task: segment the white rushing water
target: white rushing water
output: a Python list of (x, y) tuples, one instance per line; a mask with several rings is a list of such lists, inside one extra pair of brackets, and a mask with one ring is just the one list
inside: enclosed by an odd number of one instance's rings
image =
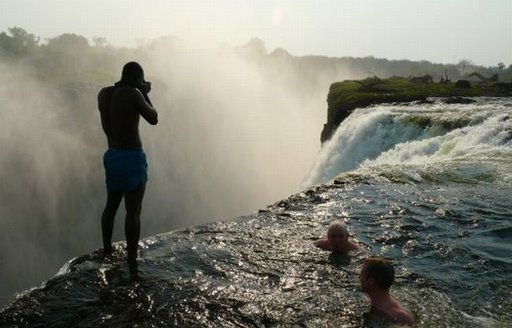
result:
[(480, 99), (477, 103), (466, 105), (455, 104), (451, 105), (440, 103), (416, 105), (383, 105), (355, 110), (339, 127), (334, 135), (321, 149), (304, 181), (305, 186), (324, 183), (342, 173), (357, 169), (388, 165), (430, 165), (453, 161), (474, 160), (484, 161), (491, 158), (496, 161), (498, 156), (506, 156), (511, 154), (512, 124), (512, 104), (510, 99)]

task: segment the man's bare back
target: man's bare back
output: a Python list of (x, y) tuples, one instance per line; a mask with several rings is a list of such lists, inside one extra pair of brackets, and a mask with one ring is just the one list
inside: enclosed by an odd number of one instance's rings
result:
[(143, 147), (138, 130), (140, 115), (150, 124), (155, 125), (158, 123), (158, 115), (155, 109), (151, 105), (148, 97), (143, 95), (137, 88), (126, 86), (113, 86), (102, 89), (98, 96), (98, 100), (101, 116), (102, 126), (107, 138), (109, 148), (118, 149), (139, 149)]

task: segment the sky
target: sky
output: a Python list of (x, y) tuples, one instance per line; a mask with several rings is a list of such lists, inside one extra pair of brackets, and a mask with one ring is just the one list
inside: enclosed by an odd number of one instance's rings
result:
[(243, 45), (256, 36), (264, 41), (269, 52), (280, 46), (295, 56), (318, 55), (333, 57), (360, 57), (373, 56), (377, 58), (423, 60), (437, 63), (454, 64), (464, 59), (469, 60), (478, 65), (495, 66), (502, 61), (507, 67), (512, 64), (512, 0), (251, 0), (38, 0), (0, 0), (0, 31), (6, 31), (10, 27), (20, 27), (38, 36), (43, 40), (66, 33), (74, 33), (87, 37), (90, 41), (94, 37), (103, 37), (114, 46), (134, 47), (146, 41), (169, 35), (201, 42), (227, 43), (233, 45)]

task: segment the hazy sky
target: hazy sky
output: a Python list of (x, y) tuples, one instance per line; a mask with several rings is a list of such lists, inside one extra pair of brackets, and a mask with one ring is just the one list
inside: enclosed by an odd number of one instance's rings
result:
[(45, 39), (65, 33), (77, 33), (90, 39), (96, 36), (105, 37), (113, 46), (134, 46), (140, 41), (167, 35), (224, 42), (234, 45), (243, 45), (255, 36), (264, 40), (269, 50), (281, 47), (298, 56), (312, 54), (336, 57), (349, 56), (359, 57), (372, 55), (379, 58), (421, 60), (444, 63), (455, 63), (462, 59), (469, 59), (480, 65), (493, 66), (500, 62), (512, 65), (512, 0), (252, 0), (62, 0), (0, 0), (0, 31), (6, 31), (8, 27), (20, 27)]

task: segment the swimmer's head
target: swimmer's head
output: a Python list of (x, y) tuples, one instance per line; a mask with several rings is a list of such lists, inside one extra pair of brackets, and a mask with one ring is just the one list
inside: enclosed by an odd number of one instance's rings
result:
[(384, 258), (379, 256), (373, 256), (366, 259), (361, 270), (360, 274), (360, 278), (361, 288), (363, 292), (367, 292), (372, 290), (375, 288), (386, 290), (390, 288), (394, 281), (395, 276), (395, 272), (392, 263)]
[(329, 225), (329, 226), (327, 234), (327, 237), (329, 241), (334, 248), (340, 247), (340, 248), (344, 246), (348, 240), (349, 235), (347, 225), (343, 222), (338, 220), (333, 222)]

